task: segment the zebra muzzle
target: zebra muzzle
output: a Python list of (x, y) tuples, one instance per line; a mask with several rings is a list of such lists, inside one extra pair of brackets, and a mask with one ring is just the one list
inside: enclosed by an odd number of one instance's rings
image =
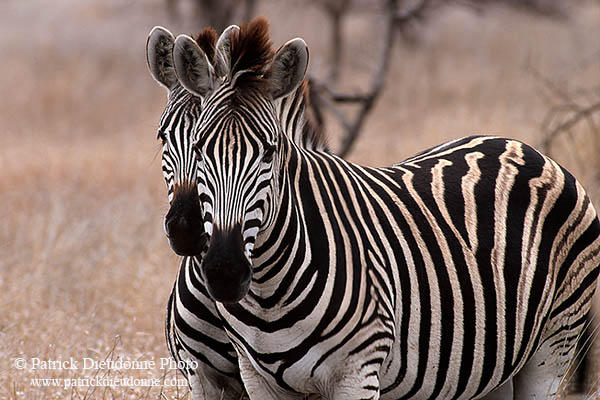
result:
[(237, 303), (248, 293), (252, 276), (252, 270), (251, 265), (244, 253), (243, 241), (239, 225), (237, 225), (231, 230), (225, 231), (213, 228), (208, 251), (203, 259), (201, 271), (209, 293), (214, 300), (223, 303)]
[(165, 218), (164, 228), (171, 247), (176, 254), (184, 256), (193, 256), (200, 255), (205, 248), (207, 242), (208, 236), (204, 230), (203, 223), (202, 212), (195, 187), (189, 185), (189, 187), (185, 186), (176, 188), (171, 206)]

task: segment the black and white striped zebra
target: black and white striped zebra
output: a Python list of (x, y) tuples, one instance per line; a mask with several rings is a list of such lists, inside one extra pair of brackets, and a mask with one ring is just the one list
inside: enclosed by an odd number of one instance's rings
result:
[[(147, 62), (153, 78), (168, 90), (168, 101), (159, 122), (158, 137), (162, 143), (162, 172), (167, 185), (170, 208), (165, 218), (164, 230), (174, 251), (180, 255), (189, 255), (182, 258), (178, 274), (168, 301), (165, 330), (169, 352), (188, 380), (194, 399), (220, 398), (223, 392), (223, 399), (239, 399), (244, 390), (234, 349), (226, 336), (214, 302), (208, 295), (199, 274), (200, 258), (192, 255), (199, 255), (205, 245), (201, 220), (202, 215), (197, 193), (196, 171), (197, 167), (191, 144), (193, 126), (200, 115), (201, 99), (189, 92), (178, 82), (173, 66), (172, 52), (175, 37), (163, 27), (155, 27), (149, 35), (146, 46)], [(200, 36), (209, 44), (217, 34), (208, 28)]]
[(599, 270), (600, 226), (593, 206), (579, 183), (558, 164), (520, 141), (493, 137), (470, 137), (439, 145), (390, 168), (361, 167), (328, 153), (303, 149), (292, 141), (277, 117), (276, 100), (294, 90), (304, 77), (309, 55), (302, 39), (291, 40), (273, 55), (263, 19), (240, 29), (231, 29), (217, 52), (215, 69), (195, 41), (184, 35), (175, 40), (174, 63), (180, 82), (190, 91), (203, 98), (203, 109), (195, 127), (199, 190), (205, 232), (210, 239), (199, 270), (238, 356), (242, 380), (251, 399), (292, 399), (311, 394), (334, 399), (390, 399), (553, 398), (573, 354), (574, 346), (589, 309)]
[[(173, 69), (172, 51), (174, 36), (163, 27), (156, 27), (150, 33), (147, 44), (147, 60), (152, 75), (160, 84), (168, 89), (168, 101), (160, 121), (158, 137), (163, 143), (162, 168), (168, 191), (171, 207), (165, 218), (165, 230), (171, 246), (177, 254), (184, 256), (167, 307), (166, 330), (167, 341), (170, 353), (180, 366), (197, 366), (201, 368), (181, 368), (188, 379), (194, 399), (222, 398), (240, 399), (243, 392), (236, 354), (224, 331), (213, 300), (209, 297), (199, 272), (200, 258), (191, 255), (199, 254), (204, 244), (202, 224), (196, 224), (200, 211), (196, 187), (196, 160), (191, 144), (192, 126), (199, 116), (201, 108), (201, 99), (184, 89), (178, 82)], [(277, 112), (279, 119), (286, 127), (287, 132), (294, 132), (292, 140), (305, 148), (325, 150), (326, 144), (318, 123), (308, 106), (308, 87), (305, 81), (292, 95), (281, 98), (277, 103)], [(214, 54), (216, 34), (210, 27), (197, 36), (195, 40), (208, 54)]]

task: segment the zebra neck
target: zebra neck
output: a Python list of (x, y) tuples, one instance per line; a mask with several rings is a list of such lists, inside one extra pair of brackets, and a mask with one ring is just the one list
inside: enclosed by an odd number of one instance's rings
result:
[(278, 181), (279, 186), (278, 195), (273, 204), (274, 210), (273, 223), (258, 235), (253, 252), (254, 265), (253, 290), (258, 297), (271, 297), (276, 290), (283, 276), (305, 269), (310, 263), (312, 258), (308, 235), (308, 224), (312, 218), (307, 218), (307, 211), (301, 203), (299, 193), (303, 193), (302, 178), (303, 150), (286, 138), (282, 147), (284, 153)]

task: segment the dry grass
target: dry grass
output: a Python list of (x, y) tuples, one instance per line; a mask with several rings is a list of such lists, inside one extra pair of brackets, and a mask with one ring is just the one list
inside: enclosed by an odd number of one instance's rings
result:
[[(8, 0), (0, 4), (0, 32), (4, 57), (0, 79), (3, 99), (0, 103), (0, 193), (2, 199), (0, 241), (0, 398), (134, 398), (186, 398), (187, 387), (125, 387), (86, 389), (37, 388), (30, 385), (30, 378), (72, 378), (108, 374), (113, 377), (158, 378), (177, 376), (174, 370), (19, 370), (14, 367), (14, 358), (69, 359), (99, 359), (158, 360), (167, 355), (163, 332), (164, 309), (179, 261), (169, 250), (160, 225), (167, 206), (154, 131), (165, 97), (146, 72), (143, 50), (146, 34), (154, 24), (165, 24), (178, 33), (198, 30), (191, 22), (169, 23), (161, 1), (67, 0), (45, 7), (46, 2)], [(497, 8), (484, 17), (459, 9), (436, 15), (417, 49), (398, 45), (388, 86), (350, 159), (379, 166), (395, 162), (439, 141), (475, 133), (493, 133), (519, 138), (535, 145), (540, 143), (539, 127), (549, 104), (540, 94), (540, 87), (523, 66), (528, 63), (572, 89), (598, 86), (600, 11), (597, 1), (574, 10), (570, 22), (546, 20)], [(325, 19), (316, 9), (294, 2), (282, 3), (264, 0), (258, 10), (270, 17), (276, 44), (298, 35), (306, 39), (311, 49), (311, 69), (317, 73), (326, 72)], [(346, 29), (349, 42), (343, 79), (348, 89), (367, 78), (379, 32), (371, 28), (378, 21), (364, 12), (352, 14)], [(600, 205), (597, 147), (588, 146), (590, 130), (583, 125), (557, 144), (552, 153), (584, 182), (596, 204)], [(595, 56), (593, 67), (580, 64)]]

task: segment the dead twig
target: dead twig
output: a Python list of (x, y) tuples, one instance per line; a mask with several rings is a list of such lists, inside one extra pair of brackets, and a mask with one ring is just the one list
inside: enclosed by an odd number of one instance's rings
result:
[(585, 119), (593, 130), (597, 131), (597, 127), (592, 118), (593, 113), (600, 112), (600, 101), (585, 108), (579, 108), (566, 120), (547, 132), (545, 135), (542, 144), (543, 151), (549, 151), (552, 141), (562, 133), (568, 131), (581, 121)]
[[(244, 0), (243, 2), (231, 0), (190, 0), (194, 7), (194, 11), (192, 15), (195, 20), (202, 21), (206, 24), (213, 27), (219, 32), (226, 28), (230, 24), (234, 22), (234, 17), (236, 14), (241, 21), (250, 21), (255, 13), (256, 5), (256, 0)], [(178, 11), (178, 6), (179, 0), (166, 0), (166, 8), (171, 19), (178, 19), (182, 17)]]
[(328, 15), (331, 22), (331, 36), (330, 40), (331, 50), (331, 67), (329, 73), (328, 80), (331, 82), (337, 82), (339, 77), (341, 60), (343, 52), (342, 25), (343, 16), (348, 10), (351, 0), (322, 0), (318, 2)]
[[(530, 64), (526, 64), (525, 70), (541, 83), (544, 89), (550, 94), (549, 99), (558, 99), (558, 104), (550, 108), (543, 120), (542, 124), (543, 138), (540, 146), (542, 151), (546, 152), (550, 152), (551, 146), (554, 140), (563, 133), (568, 132), (581, 121), (586, 121), (592, 132), (600, 132), (599, 128), (594, 120), (593, 115), (600, 111), (600, 101), (596, 100), (591, 104), (584, 105), (574, 99), (573, 95), (564, 89), (558, 84), (542, 74), (542, 73)], [(583, 94), (588, 94), (587, 89)], [(556, 124), (557, 119), (560, 123)]]
[(528, 61), (525, 66), (525, 71), (529, 73), (534, 78), (541, 83), (544, 89), (549, 92), (551, 96), (557, 97), (565, 106), (571, 106), (579, 109), (579, 106), (566, 91), (561, 88), (557, 83), (553, 81), (549, 78), (545, 76), (536, 68)]
[[(341, 32), (341, 18), (346, 11), (348, 0), (328, 1), (327, 4), (331, 4), (328, 12), (332, 19), (333, 28), (332, 33), (333, 65), (330, 71), (328, 83), (322, 82), (311, 76), (311, 86), (317, 93), (315, 107), (322, 106), (329, 110), (342, 126), (345, 131), (338, 154), (343, 157), (349, 153), (359, 135), (368, 115), (372, 109), (385, 84), (389, 69), (392, 51), (397, 31), (407, 24), (417, 20), (423, 19), (430, 4), (430, 0), (423, 0), (415, 3), (407, 9), (397, 10), (397, 0), (385, 0), (385, 29), (383, 37), (383, 43), (370, 85), (366, 91), (360, 94), (339, 92), (333, 88), (331, 83), (335, 81), (339, 75), (339, 66), (341, 62), (341, 49), (343, 49), (343, 42)], [(347, 116), (336, 106), (339, 104), (354, 104), (360, 107), (352, 119)]]

